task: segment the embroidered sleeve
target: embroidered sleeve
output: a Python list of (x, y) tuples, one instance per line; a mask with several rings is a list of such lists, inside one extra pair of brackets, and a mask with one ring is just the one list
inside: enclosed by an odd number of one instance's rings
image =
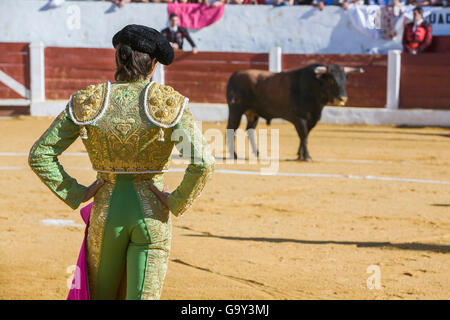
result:
[(195, 199), (199, 197), (206, 183), (213, 173), (215, 166), (215, 160), (207, 143), (200, 130), (195, 122), (191, 111), (186, 107), (180, 121), (175, 127), (172, 136), (173, 138), (181, 137), (180, 141), (175, 145), (185, 159), (189, 159), (190, 163), (187, 168), (181, 184), (168, 196), (168, 205), (171, 212), (177, 216), (182, 215), (192, 204)]
[(73, 122), (68, 114), (68, 105), (65, 110), (61, 112), (51, 125), (35, 143), (32, 147), (29, 154), (28, 162), (31, 168), (38, 176), (45, 185), (62, 200), (73, 209), (77, 208), (81, 202), (88, 188), (80, 184), (65, 171), (58, 160), (58, 156), (72, 144), (79, 135), (79, 127)]

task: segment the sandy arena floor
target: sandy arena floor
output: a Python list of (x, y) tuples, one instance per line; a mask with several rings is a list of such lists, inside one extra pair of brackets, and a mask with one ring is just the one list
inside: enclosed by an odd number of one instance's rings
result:
[[(320, 125), (313, 130), (309, 140), (313, 164), (294, 161), (299, 140), (291, 124), (274, 123), (271, 127), (280, 130), (279, 172), (300, 174), (304, 176), (230, 174), (227, 170), (258, 171), (262, 164), (218, 164), (217, 171), (201, 197), (183, 218), (175, 218), (171, 257), (162, 298), (167, 299), (450, 299), (450, 141), (450, 129)], [(75, 264), (83, 235), (83, 227), (75, 225), (67, 227), (47, 226), (40, 221), (44, 219), (67, 219), (82, 224), (78, 211), (73, 211), (50, 192), (27, 167), (27, 154), (30, 147), (51, 122), (50, 118), (19, 117), (1, 120), (0, 151), (0, 299), (65, 299), (67, 294), (68, 267)], [(60, 157), (62, 162), (81, 183), (90, 184), (95, 178), (87, 156), (73, 154)], [(379, 266), (381, 289), (368, 289), (366, 280), (373, 275), (370, 266)], [(173, 189), (182, 178), (182, 173), (167, 173), (166, 182)], [(203, 129), (214, 128), (224, 132), (225, 124), (203, 123)], [(83, 144), (78, 140), (67, 152), (84, 152)], [(267, 128), (261, 123), (258, 128)]]

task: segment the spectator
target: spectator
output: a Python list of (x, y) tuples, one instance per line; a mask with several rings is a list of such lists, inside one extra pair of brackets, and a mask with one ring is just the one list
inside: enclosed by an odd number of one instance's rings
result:
[[(130, 2), (130, 0), (107, 0), (106, 1), (114, 3), (116, 6), (120, 8), (124, 6), (125, 4)], [(105, 1), (105, 0), (101, 0), (104, 1)]]
[(174, 49), (178, 49), (182, 50), (183, 46), (184, 39), (185, 37), (192, 47), (192, 51), (194, 54), (198, 52), (198, 50), (194, 42), (191, 38), (186, 28), (178, 25), (179, 19), (175, 13), (171, 13), (169, 17), (169, 27), (162, 30), (161, 32), (171, 44)]
[(344, 10), (348, 10), (349, 6), (349, 4), (358, 5), (364, 5), (364, 0), (346, 0), (341, 2), (340, 5), (343, 9)]
[(401, 7), (402, 7), (408, 4), (408, 0), (365, 0), (365, 4), (370, 5), (376, 5), (387, 6), (392, 7), (392, 11), (394, 15), (394, 16), (398, 17), (401, 13)]
[(325, 7), (325, 5), (337, 5), (341, 6), (344, 10), (347, 10), (349, 2), (350, 3), (357, 4), (361, 1), (357, 0), (313, 0), (312, 3), (312, 5), (317, 6), (319, 10), (320, 10), (322, 11)]
[(274, 5), (277, 6), (290, 6), (294, 5), (294, 0), (276, 0)]
[(423, 19), (423, 11), (422, 7), (415, 7), (413, 10), (413, 22), (406, 24), (403, 34), (403, 44), (404, 52), (415, 54), (424, 52), (430, 45), (432, 40), (432, 27), (428, 22)]
[(226, 0), (203, 0), (200, 2), (209, 7), (214, 7), (220, 5), (222, 5), (226, 3)]
[[(224, 0), (226, 1), (223, 3), (230, 4), (242, 4), (263, 5), (268, 4), (272, 5), (276, 5), (277, 0)], [(278, 0), (278, 1), (282, 2), (282, 0)]]
[(226, 4), (266, 4), (265, 0), (227, 0)]
[(393, 0), (391, 4), (390, 5), (393, 9), (394, 16), (399, 17), (401, 14), (401, 8), (408, 4), (406, 0)]
[(407, 4), (407, 0), (367, 0), (364, 2), (368, 5), (376, 5), (393, 6), (401, 6)]
[(410, 0), (409, 3), (410, 4), (418, 7), (419, 6), (428, 6), (432, 4), (432, 1), (430, 0)]

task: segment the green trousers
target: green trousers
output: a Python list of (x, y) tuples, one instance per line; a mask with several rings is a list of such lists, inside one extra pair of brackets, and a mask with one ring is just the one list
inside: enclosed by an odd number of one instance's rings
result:
[(89, 223), (87, 242), (87, 257), (90, 299), (159, 299), (161, 294), (168, 263), (171, 243), (171, 234), (172, 230), (170, 213), (154, 195), (150, 189), (149, 184), (153, 183), (162, 190), (162, 179), (157, 179), (140, 175), (126, 174), (110, 175), (104, 178), (107, 183), (96, 193)]

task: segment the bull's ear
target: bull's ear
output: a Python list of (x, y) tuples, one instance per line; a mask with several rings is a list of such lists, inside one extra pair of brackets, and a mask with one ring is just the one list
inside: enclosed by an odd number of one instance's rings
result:
[(351, 73), (363, 73), (364, 71), (364, 69), (360, 68), (347, 67), (343, 67), (344, 73), (348, 74)]
[(328, 68), (325, 66), (318, 66), (316, 67), (315, 67), (314, 71), (316, 75), (316, 79), (317, 77), (318, 79), (324, 74), (328, 72)]

